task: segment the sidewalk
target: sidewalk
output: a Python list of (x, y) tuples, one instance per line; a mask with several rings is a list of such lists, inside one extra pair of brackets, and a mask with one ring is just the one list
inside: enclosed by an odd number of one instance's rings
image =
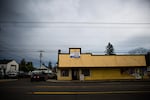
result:
[(85, 83), (83, 82), (88, 83), (95, 83), (108, 82), (150, 82), (150, 79), (130, 79), (116, 80), (86, 80), (82, 81), (78, 80), (58, 80), (48, 79), (47, 82), (52, 82), (56, 83), (59, 82), (57, 83), (61, 82), (59, 83), (63, 82), (61, 83), (68, 82), (66, 83), (70, 82), (74, 82), (81, 83), (79, 82)]

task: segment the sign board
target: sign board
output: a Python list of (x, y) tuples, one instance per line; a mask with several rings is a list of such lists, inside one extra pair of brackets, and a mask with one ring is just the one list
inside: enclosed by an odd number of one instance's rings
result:
[(80, 74), (80, 81), (84, 81), (84, 74)]
[(71, 52), (70, 54), (70, 58), (80, 58), (80, 52)]

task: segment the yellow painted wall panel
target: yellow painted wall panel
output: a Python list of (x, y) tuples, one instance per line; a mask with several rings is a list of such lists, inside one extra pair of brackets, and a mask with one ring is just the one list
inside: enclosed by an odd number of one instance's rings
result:
[(85, 79), (86, 80), (99, 80), (114, 79), (135, 79), (135, 77), (128, 74), (122, 74), (120, 73), (120, 69), (118, 68), (119, 69), (114, 68), (116, 69), (111, 68), (107, 69), (103, 68), (98, 68), (100, 69), (90, 69), (91, 73), (91, 75), (90, 76), (86, 76)]
[[(135, 76), (133, 76), (129, 74), (121, 74), (120, 69), (121, 68), (90, 68), (90, 76), (86, 76), (85, 75), (84, 80), (103, 80), (118, 79), (136, 79)], [(60, 70), (58, 70), (57, 77), (58, 80), (72, 80), (72, 72), (70, 68), (69, 72), (69, 76), (67, 77), (62, 77), (60, 74)], [(79, 69), (79, 77), (81, 74), (81, 69)]]
[(70, 49), (70, 53), (73, 52), (80, 52), (80, 49)]
[(120, 66), (127, 67), (133, 67), (140, 66), (138, 67), (146, 66), (145, 56), (143, 55), (138, 55), (140, 56), (136, 55), (135, 56), (131, 55), (126, 55), (122, 56), (124, 55), (118, 56), (120, 55), (115, 55), (111, 56), (105, 55), (94, 56), (90, 54), (82, 54), (81, 53), (80, 58), (70, 58), (70, 55), (68, 54), (59, 54), (59, 67), (122, 67)]

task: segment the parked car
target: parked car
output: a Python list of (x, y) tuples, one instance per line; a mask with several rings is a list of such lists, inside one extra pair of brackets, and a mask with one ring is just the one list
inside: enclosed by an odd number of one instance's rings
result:
[(8, 72), (7, 77), (10, 78), (18, 78), (18, 73), (16, 72)]
[(47, 74), (46, 74), (42, 72), (38, 73), (32, 73), (31, 78), (31, 82), (36, 81), (46, 81), (48, 78)]
[(48, 73), (48, 79), (57, 79), (57, 77), (56, 73)]

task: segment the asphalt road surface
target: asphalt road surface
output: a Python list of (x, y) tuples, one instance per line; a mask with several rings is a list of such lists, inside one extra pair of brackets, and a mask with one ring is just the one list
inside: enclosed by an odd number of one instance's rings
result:
[(3, 100), (149, 100), (150, 98), (150, 81), (109, 81), (89, 82), (30, 82), (30, 80), (28, 79), (21, 79), (17, 80), (0, 80), (0, 99)]

